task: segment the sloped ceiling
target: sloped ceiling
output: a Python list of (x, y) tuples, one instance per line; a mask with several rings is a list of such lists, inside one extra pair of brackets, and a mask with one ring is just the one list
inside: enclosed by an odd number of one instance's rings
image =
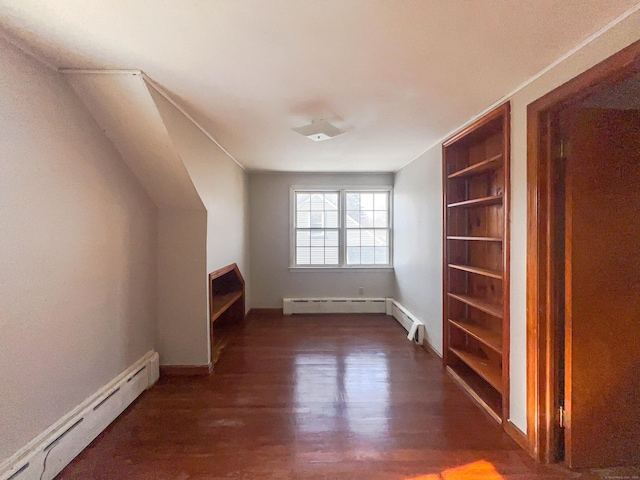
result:
[[(396, 171), (447, 134), (483, 110), (625, 12), (637, 5), (639, 0), (321, 0), (184, 0), (172, 2), (111, 0), (0, 0), (0, 22), (6, 35), (56, 68), (97, 69), (140, 69), (172, 95), (226, 150), (250, 171)], [(322, 117), (349, 133), (331, 140), (315, 143), (290, 130)]]
[(158, 207), (191, 210), (205, 210), (181, 157), (172, 142), (142, 75), (138, 73), (104, 74), (77, 74), (69, 73), (65, 76), (77, 94), (119, 151), (124, 160)]

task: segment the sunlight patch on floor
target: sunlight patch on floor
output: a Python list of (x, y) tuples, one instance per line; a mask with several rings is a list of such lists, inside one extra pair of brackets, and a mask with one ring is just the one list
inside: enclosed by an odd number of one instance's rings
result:
[(490, 462), (482, 460), (457, 467), (445, 470), (439, 474), (431, 474), (408, 478), (405, 480), (504, 480), (502, 476), (497, 472), (495, 468)]

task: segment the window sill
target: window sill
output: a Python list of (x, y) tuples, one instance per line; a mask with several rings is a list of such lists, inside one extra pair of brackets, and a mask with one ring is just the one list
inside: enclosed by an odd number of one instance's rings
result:
[(290, 266), (289, 269), (291, 272), (310, 273), (327, 272), (334, 273), (339, 272), (343, 273), (348, 272), (393, 272), (394, 270), (393, 266), (371, 266), (343, 267), (322, 267), (324, 266), (313, 267), (303, 266), (305, 267)]

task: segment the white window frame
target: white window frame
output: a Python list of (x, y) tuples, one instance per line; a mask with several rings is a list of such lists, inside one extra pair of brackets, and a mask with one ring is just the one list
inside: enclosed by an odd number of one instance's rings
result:
[[(327, 270), (339, 271), (352, 270), (393, 270), (393, 188), (389, 186), (301, 186), (290, 186), (290, 212), (289, 216), (290, 222), (289, 226), (290, 240), (290, 270), (306, 270), (310, 271)], [(339, 238), (339, 265), (296, 265), (296, 196), (297, 192), (305, 192), (339, 193), (339, 218), (338, 222)], [(346, 192), (361, 193), (376, 193), (383, 192), (388, 193), (389, 203), (389, 239), (389, 264), (369, 264), (347, 265), (346, 260)]]

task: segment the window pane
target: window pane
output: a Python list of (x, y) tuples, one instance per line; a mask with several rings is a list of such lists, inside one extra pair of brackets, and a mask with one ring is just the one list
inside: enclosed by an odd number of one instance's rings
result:
[(339, 263), (339, 251), (338, 247), (328, 247), (330, 248), (325, 248), (325, 264), (336, 265)]
[(359, 210), (360, 208), (360, 194), (356, 193), (350, 193), (346, 194), (346, 209), (349, 210)]
[(336, 193), (327, 193), (329, 194), (325, 194), (325, 210), (328, 210), (333, 211), (333, 210), (337, 211), (338, 207), (338, 194)]
[(347, 230), (347, 246), (360, 246), (360, 237), (361, 237), (359, 228), (356, 230)]
[(389, 263), (388, 254), (388, 248), (386, 247), (375, 247), (375, 264), (387, 264)]
[(337, 210), (335, 211), (329, 211), (325, 212), (325, 224), (324, 226), (328, 228), (337, 228), (339, 227), (338, 216), (338, 212)]
[(299, 247), (306, 247), (310, 246), (310, 231), (308, 230), (298, 230), (296, 234), (296, 245)]
[(374, 246), (374, 230), (366, 229), (362, 229), (361, 232), (361, 245), (364, 246)]
[(375, 230), (375, 246), (388, 246), (388, 231), (386, 230)]
[(360, 227), (360, 212), (358, 211), (347, 211), (347, 223), (346, 227), (349, 228), (356, 228)]
[[(330, 247), (338, 247), (339, 245), (339, 234), (338, 230), (327, 230), (329, 231), (325, 231), (325, 246)], [(325, 249), (328, 250), (330, 249)]]
[(297, 193), (296, 196), (296, 202), (297, 210), (306, 210), (306, 211), (310, 210), (310, 194), (306, 193)]
[(347, 263), (351, 265), (360, 264), (360, 247), (347, 247)]
[(388, 227), (388, 212), (384, 211), (376, 211), (374, 214), (374, 226), (380, 228), (384, 228)]
[(318, 246), (323, 247), (324, 245), (324, 231), (322, 230), (312, 230), (311, 233), (311, 245), (312, 247), (316, 247)]
[(311, 194), (311, 210), (314, 211), (320, 211), (324, 210), (324, 194), (320, 193), (315, 193)]
[(297, 212), (297, 227), (300, 228), (309, 228), (310, 226), (310, 212)]
[(378, 193), (374, 194), (374, 209), (377, 210), (388, 210), (388, 193), (384, 192), (386, 193)]
[(374, 252), (374, 247), (361, 247), (361, 264), (373, 264), (375, 263)]
[(360, 214), (360, 227), (372, 227), (374, 226), (373, 221), (373, 211), (361, 211)]
[(324, 264), (324, 248), (322, 247), (311, 247), (311, 264), (315, 265), (319, 265)]
[(296, 251), (296, 263), (299, 264), (310, 264), (310, 248), (308, 247), (298, 247)]
[(310, 227), (313, 228), (321, 228), (324, 226), (323, 223), (324, 217), (323, 212), (315, 212), (315, 211), (310, 213)]
[(361, 193), (360, 196), (360, 209), (363, 210), (374, 210), (374, 197), (373, 193)]

